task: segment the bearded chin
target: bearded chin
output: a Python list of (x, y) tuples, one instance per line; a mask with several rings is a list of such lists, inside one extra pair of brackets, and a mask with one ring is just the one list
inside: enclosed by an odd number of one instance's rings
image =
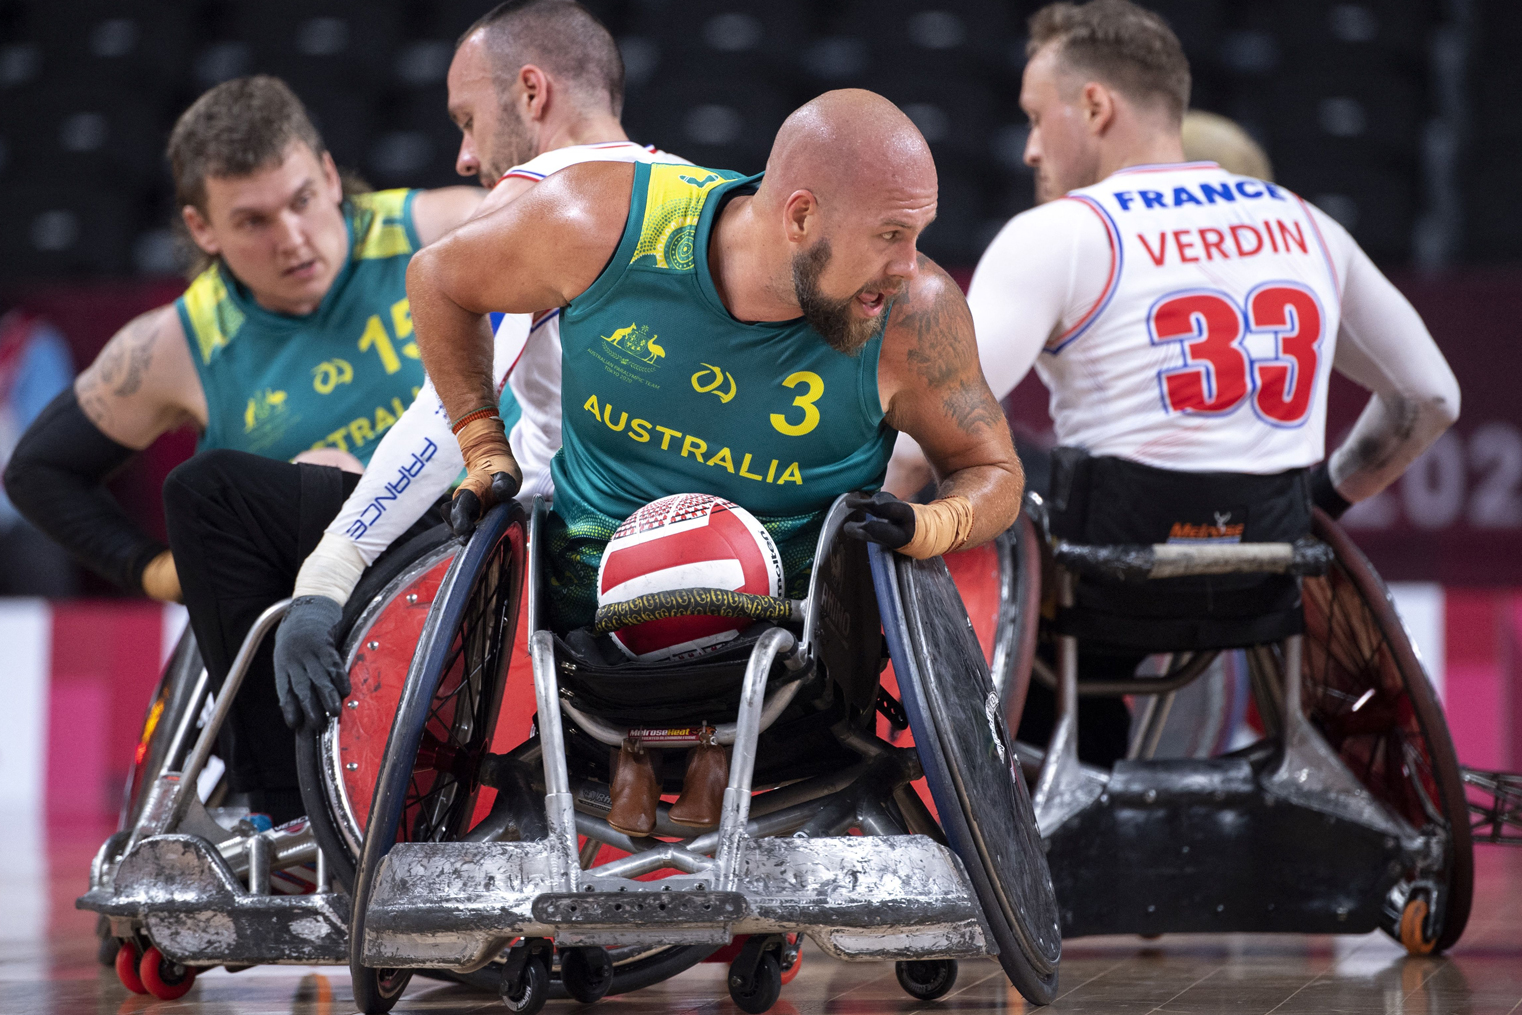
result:
[(831, 256), (829, 240), (821, 240), (813, 246), (794, 256), (792, 263), (793, 282), (796, 299), (808, 324), (816, 330), (834, 350), (854, 357), (873, 336), (881, 322), (875, 319), (857, 318), (851, 310), (855, 295), (836, 300), (825, 296), (819, 286), (819, 279)]

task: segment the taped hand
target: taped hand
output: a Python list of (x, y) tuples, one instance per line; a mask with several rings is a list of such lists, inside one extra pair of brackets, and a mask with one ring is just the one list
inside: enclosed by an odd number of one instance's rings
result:
[(451, 530), (458, 536), (468, 535), (487, 508), (516, 496), (521, 484), (521, 471), (515, 460), (507, 440), (502, 420), (497, 415), (471, 420), (455, 433), (462, 452), (467, 474), (455, 492), (449, 519)]
[(338, 716), (344, 700), (352, 688), (336, 646), (333, 632), (342, 615), (342, 607), (332, 599), (321, 595), (296, 597), (277, 631), (274, 655), (276, 689), (284, 719), (292, 729), (321, 729), (329, 716)]
[(916, 515), (912, 505), (883, 490), (872, 494), (850, 494), (846, 503), (850, 509), (843, 526), (845, 533), (854, 538), (879, 544), (891, 549), (903, 547), (913, 539), (916, 527)]

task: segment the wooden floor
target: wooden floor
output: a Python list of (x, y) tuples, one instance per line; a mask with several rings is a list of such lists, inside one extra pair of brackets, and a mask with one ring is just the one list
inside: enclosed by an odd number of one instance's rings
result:
[[(1347, 1015), (1522, 1015), (1522, 849), (1481, 848), (1474, 915), (1464, 938), (1447, 958), (1409, 958), (1381, 933), (1358, 937), (1246, 936), (1083, 939), (1065, 942), (1059, 999), (1048, 1012), (1142, 1015), (1343, 1013)], [(204, 974), (185, 998), (168, 1003), (126, 993), (110, 970), (95, 965), (91, 917), (71, 909), (96, 839), (56, 835), (31, 845), (39, 854), (0, 873), (0, 1012), (4, 1015), (345, 1015), (352, 1011), (347, 971), (337, 968), (266, 967), (233, 974), (218, 970)], [(839, 964), (807, 949), (803, 968), (773, 1011), (780, 1015), (864, 1015), (881, 1012), (1001, 1013), (1026, 1010), (993, 961), (963, 962), (955, 991), (939, 1002), (916, 1003), (898, 988), (891, 963)], [(659, 1013), (739, 1013), (725, 995), (723, 966), (704, 965), (654, 988), (597, 1004), (600, 1015), (655, 1015)], [(396, 1012), (463, 1013), (507, 1011), (496, 998), (417, 980)], [(6, 855), (21, 856), (27, 843), (0, 841)], [(573, 1002), (550, 1002), (550, 1014), (580, 1010)]]

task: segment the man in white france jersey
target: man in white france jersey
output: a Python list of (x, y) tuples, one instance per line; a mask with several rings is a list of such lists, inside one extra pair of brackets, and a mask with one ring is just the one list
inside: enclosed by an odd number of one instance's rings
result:
[[(1189, 88), (1188, 67), (1176, 40), (1160, 18), (1121, 0), (1102, 0), (1087, 5), (1053, 4), (1033, 16), (1021, 102), (1032, 122), (1025, 159), (1036, 170), (1038, 206), (1010, 221), (984, 253), (969, 291), (985, 373), (996, 396), (1005, 397), (1034, 364), (1049, 392), (1058, 445), (1184, 472), (1224, 471), (1265, 475), (1311, 466), (1316, 503), (1335, 515), (1386, 487), (1457, 418), (1458, 384), (1420, 318), (1337, 222), (1280, 186), (1227, 173), (1212, 163), (1184, 163), (1179, 125)], [(1328, 374), (1334, 368), (1374, 392), (1349, 438), (1323, 462)], [(897, 464), (912, 475), (914, 449), (904, 447)]]
[[(541, 180), (568, 166), (591, 161), (688, 163), (684, 159), (628, 141), (619, 122), (623, 71), (613, 39), (589, 12), (568, 0), (518, 0), (496, 7), (463, 36), (449, 74), (450, 114), (464, 134), (457, 167), (462, 174), (476, 173), (492, 189), (477, 214), (486, 215), (516, 199)], [(430, 381), (378, 445), (367, 470), (296, 575), (292, 610), (276, 634), (275, 678), (288, 724), (319, 723), (336, 712), (349, 687), (332, 638), (332, 628), (365, 568), (420, 521), (460, 475), (464, 460)], [(536, 315), (506, 315), (497, 323), (493, 357), (499, 398), (507, 385), (521, 415), (511, 433), (512, 448), (524, 470), (523, 497), (552, 494), (548, 464), (560, 445), (560, 355), (557, 311)], [(572, 75), (535, 51), (548, 38), (576, 37), (584, 52), (617, 71), (581, 66), (582, 75)], [(604, 90), (584, 87), (612, 73), (615, 78)], [(504, 84), (503, 67), (515, 68)]]
[[(1058, 441), (1048, 505), (1055, 534), (1086, 543), (1150, 543), (1170, 540), (1287, 541), (1309, 532), (1311, 501), (1336, 515), (1391, 483), (1458, 416), (1458, 384), (1416, 313), (1336, 222), (1282, 187), (1184, 159), (1179, 127), (1189, 93), (1189, 70), (1180, 45), (1161, 18), (1122, 0), (1100, 0), (1086, 5), (1054, 4), (1033, 15), (1021, 103), (1032, 121), (1025, 159), (1036, 170), (1038, 207), (1013, 219), (990, 245), (977, 268), (969, 293), (983, 368), (997, 397), (1009, 394), (1033, 363), (1046, 386)], [(1145, 594), (1083, 586), (1063, 628), (1083, 638), (1084, 675), (1122, 677), (1149, 651), (1273, 641), (1302, 627), (1297, 585), (1282, 577), (1222, 576), (1148, 583)], [(1129, 718), (1120, 699), (1089, 699), (1079, 714), (1085, 759), (1100, 764), (1125, 756)], [(1324, 462), (1327, 383), (1334, 367), (1374, 393), (1348, 440)], [(1020, 737), (1043, 743), (1052, 721), (1052, 696), (1037, 686), (1028, 699)]]

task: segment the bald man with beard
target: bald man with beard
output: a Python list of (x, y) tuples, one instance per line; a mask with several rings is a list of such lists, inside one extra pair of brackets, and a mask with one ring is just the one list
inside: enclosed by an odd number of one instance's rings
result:
[[(863, 491), (846, 531), (919, 559), (987, 541), (1015, 521), (1024, 478), (1004, 418), (981, 373), (968, 305), (953, 279), (915, 249), (937, 209), (937, 171), (923, 136), (896, 106), (870, 91), (844, 90), (827, 93), (791, 114), (778, 133), (764, 173), (752, 177), (689, 166), (589, 164), (567, 168), (505, 208), (478, 218), (413, 259), (407, 285), (424, 364), (451, 420), (468, 471), (453, 504), (457, 527), (516, 491), (519, 474), (496, 414), (485, 313), (561, 307), (563, 447), (551, 465), (557, 497), (547, 527), (552, 626), (563, 631), (590, 623), (596, 604), (596, 576), (603, 548), (620, 522), (650, 501), (680, 492), (720, 495), (745, 507), (768, 528), (781, 551), (789, 596), (805, 594), (820, 525), (830, 504), (842, 493)], [(626, 744), (615, 769), (613, 824), (632, 835), (649, 832), (658, 791), (646, 757)], [(914, 436), (943, 480), (932, 503), (912, 506), (879, 491), (897, 430)], [(717, 816), (714, 799), (695, 810)]]

